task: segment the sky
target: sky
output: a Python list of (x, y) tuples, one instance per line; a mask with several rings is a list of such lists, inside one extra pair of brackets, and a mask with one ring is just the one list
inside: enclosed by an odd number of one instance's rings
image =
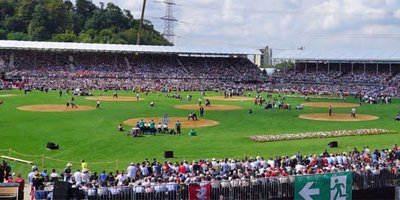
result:
[[(301, 47), (312, 50), (337, 49), (347, 49), (400, 50), (400, 0), (173, 0), (177, 4), (173, 7), (174, 17), (179, 21), (174, 24), (174, 32), (176, 36), (173, 43), (177, 46), (211, 46), (233, 48), (262, 48), (268, 46), (275, 50), (296, 49)], [(165, 4), (160, 0), (147, 0), (145, 18), (151, 21), (159, 32), (164, 32), (164, 22), (158, 18), (165, 15)], [(139, 18), (143, 0), (93, 0), (98, 6), (98, 2), (111, 2), (125, 9), (131, 10), (135, 18)]]

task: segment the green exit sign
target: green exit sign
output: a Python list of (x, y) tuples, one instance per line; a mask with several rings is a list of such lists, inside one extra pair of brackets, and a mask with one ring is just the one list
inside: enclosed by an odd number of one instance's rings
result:
[(295, 199), (298, 200), (352, 200), (352, 172), (339, 172), (337, 173), (333, 173), (313, 175), (297, 176), (295, 178)]

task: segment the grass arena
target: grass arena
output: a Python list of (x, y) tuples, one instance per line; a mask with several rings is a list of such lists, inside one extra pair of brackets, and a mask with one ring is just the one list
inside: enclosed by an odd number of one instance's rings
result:
[[(287, 97), (285, 102), (292, 106), (292, 110), (274, 109), (265, 110), (260, 106), (254, 105), (255, 92), (251, 92), (251, 97), (223, 98), (222, 92), (206, 92), (204, 99), (209, 98), (212, 106), (205, 108), (204, 116), (200, 118), (198, 101), (202, 94), (197, 91), (179, 93), (184, 97), (192, 95), (192, 101), (167, 98), (165, 93), (159, 92), (141, 93), (138, 102), (135, 93), (119, 91), (119, 99), (112, 99), (113, 92), (92, 91), (99, 97), (74, 97), (78, 109), (66, 108), (66, 102), (71, 99), (71, 95), (59, 96), (58, 91), (43, 92), (33, 91), (25, 95), (20, 91), (0, 91), (0, 100), (5, 101), (0, 107), (0, 154), (12, 156), (31, 161), (43, 168), (63, 168), (66, 162), (77, 163), (84, 158), (89, 164), (91, 169), (99, 171), (106, 170), (125, 169), (130, 162), (139, 162), (145, 159), (163, 160), (163, 152), (169, 150), (174, 151), (174, 158), (168, 160), (177, 161), (197, 159), (226, 158), (241, 158), (253, 156), (273, 157), (277, 155), (292, 154), (300, 149), (305, 155), (320, 152), (327, 148), (327, 143), (334, 140), (339, 142), (337, 152), (346, 151), (355, 147), (361, 148), (366, 144), (374, 144), (374, 148), (385, 148), (399, 142), (398, 134), (389, 134), (362, 136), (354, 136), (267, 142), (256, 142), (248, 139), (249, 136), (274, 134), (378, 128), (399, 132), (400, 124), (392, 120), (399, 111), (399, 99), (394, 99), (392, 104), (359, 104), (351, 96), (344, 100), (324, 100), (311, 98), (311, 102), (305, 102), (303, 98), (295, 98)], [(177, 119), (182, 122), (182, 135), (157, 134), (134, 138), (127, 133), (141, 118), (148, 122), (153, 119), (156, 123), (162, 120), (164, 114), (168, 114), (170, 121), (169, 128), (173, 127)], [(48, 141), (61, 145), (59, 150), (50, 151), (45, 148)], [(356, 106), (358, 117), (350, 121), (350, 109)], [(196, 112), (199, 121), (186, 120), (190, 112)], [(16, 171), (28, 170), (29, 166), (15, 163)], [(198, 136), (188, 136), (188, 131), (194, 128)], [(328, 116), (328, 105), (333, 107), (332, 118)], [(120, 132), (116, 129), (119, 124), (123, 124), (125, 131)], [(297, 110), (293, 107), (303, 104), (303, 110)], [(95, 109), (97, 100), (100, 100), (100, 109)], [(266, 97), (267, 93), (260, 93), (261, 97)], [(150, 107), (150, 102), (154, 102), (155, 107)], [(278, 93), (272, 95), (278, 98)], [(248, 113), (251, 108), (254, 113)]]

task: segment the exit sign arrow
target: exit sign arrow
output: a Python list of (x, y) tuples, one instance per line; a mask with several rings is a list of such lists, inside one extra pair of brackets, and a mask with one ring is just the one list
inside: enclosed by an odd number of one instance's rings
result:
[(314, 183), (315, 182), (308, 182), (301, 190), (299, 193), (305, 200), (314, 200), (310, 197), (313, 195), (318, 195), (320, 194), (320, 190), (319, 188), (311, 189), (311, 188)]

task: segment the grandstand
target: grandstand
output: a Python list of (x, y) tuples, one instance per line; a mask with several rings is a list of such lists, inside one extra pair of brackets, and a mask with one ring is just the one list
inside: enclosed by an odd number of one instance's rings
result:
[(285, 50), (274, 56), (274, 62), (290, 61), (294, 65), (290, 68), (284, 68), (279, 72), (274, 75), (275, 81), (283, 83), (296, 83), (299, 87), (303, 84), (315, 84), (328, 90), (330, 90), (326, 92), (341, 91), (348, 94), (362, 94), (398, 96), (399, 92), (398, 88), (400, 58), (400, 52), (394, 51), (376, 51), (364, 50), (360, 51), (344, 50), (327, 50), (323, 51), (301, 50)]
[(88, 89), (133, 89), (134, 85), (151, 90), (169, 90), (173, 88), (177, 90), (211, 90), (217, 88), (225, 82), (239, 82), (260, 81), (261, 72), (257, 66), (247, 59), (247, 55), (258, 54), (254, 51), (230, 49), (223, 49), (209, 48), (205, 49), (197, 48), (187, 48), (164, 46), (148, 46), (126, 45), (42, 42), (0, 41), (0, 57), (3, 62), (3, 69), (6, 79), (14, 83), (5, 83), (5, 85), (21, 87), (32, 89), (46, 88), (55, 89), (77, 88)]
[(400, 52), (396, 51), (361, 50), (353, 51), (355, 50), (324, 50), (320, 51), (312, 50), (284, 50), (272, 58), (276, 61), (281, 60), (290, 60), (297, 64), (294, 66), (300, 66), (305, 71), (309, 70), (325, 72), (335, 71), (344, 72), (353, 72), (357, 71), (382, 73), (383, 72), (395, 73), (397, 74), (400, 70), (399, 66), (400, 62)]

